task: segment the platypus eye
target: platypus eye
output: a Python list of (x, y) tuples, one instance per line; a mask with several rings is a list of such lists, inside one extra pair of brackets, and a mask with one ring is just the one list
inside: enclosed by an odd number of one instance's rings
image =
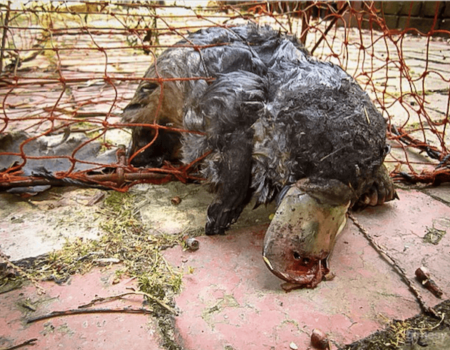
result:
[(144, 85), (140, 88), (140, 92), (143, 93), (148, 94), (154, 91), (159, 85), (155, 83), (149, 83)]
[(382, 150), (382, 155), (383, 157), (390, 153), (391, 149), (391, 146), (390, 145), (386, 145)]
[(294, 259), (296, 260), (300, 260), (301, 258), (301, 256), (298, 252), (294, 251), (293, 254)]

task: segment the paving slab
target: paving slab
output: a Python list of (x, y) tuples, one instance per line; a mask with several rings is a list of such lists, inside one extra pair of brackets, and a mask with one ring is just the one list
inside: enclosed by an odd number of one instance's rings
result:
[[(182, 349), (288, 349), (293, 342), (300, 349), (308, 349), (311, 330), (318, 328), (327, 333), (335, 343), (341, 345), (358, 340), (385, 326), (391, 319), (405, 319), (419, 313), (420, 309), (414, 297), (389, 264), (379, 256), (355, 226), (349, 223), (339, 238), (331, 260), (331, 267), (336, 276), (334, 280), (322, 283), (315, 289), (298, 290), (287, 293), (280, 288), (281, 281), (270, 273), (264, 265), (261, 255), (263, 239), (267, 224), (254, 226), (258, 221), (246, 218), (244, 213), (242, 228), (228, 232), (225, 236), (199, 237), (200, 248), (197, 252), (182, 251), (181, 246), (166, 251), (165, 256), (168, 262), (184, 271), (182, 291), (174, 300), (181, 314), (175, 318), (175, 332), (177, 341)], [(32, 285), (2, 295), (0, 299), (0, 347), (9, 347), (33, 338), (38, 338), (36, 345), (23, 348), (52, 349), (60, 347), (68, 349), (123, 349), (127, 347), (162, 349), (156, 319), (145, 315), (101, 314), (60, 317), (25, 325), (28, 318), (58, 310), (74, 309), (98, 296), (103, 297), (123, 293), (136, 286), (125, 279), (116, 285), (112, 283), (115, 271), (95, 269), (91, 273), (73, 276), (68, 282), (61, 285), (50, 282), (41, 282), (47, 293), (40, 296)], [(401, 200), (355, 214), (360, 222), (390, 254), (396, 258), (411, 278), (418, 266), (425, 265), (444, 292), (449, 290), (450, 280), (447, 273), (450, 269), (450, 208), (445, 203), (419, 191), (398, 190)], [(99, 307), (142, 307), (142, 298), (127, 297), (126, 299)], [(431, 306), (441, 302), (415, 282), (422, 292), (424, 300)], [(156, 198), (167, 200), (185, 187), (174, 186), (169, 192)], [(423, 240), (437, 230), (442, 233), (439, 241)], [(192, 206), (187, 197), (200, 195), (195, 192), (184, 193), (187, 206)], [(42, 209), (52, 202), (43, 201), (33, 203)], [(27, 302), (32, 305), (33, 311), (23, 305)], [(137, 200), (143, 200), (143, 196), (137, 196)], [(175, 216), (167, 216), (167, 222)]]
[[(90, 239), (97, 239), (105, 233), (99, 227), (106, 218), (102, 213), (103, 199), (108, 195), (107, 191), (95, 189), (72, 188), (53, 188), (28, 199), (24, 199), (12, 194), (0, 193), (0, 250), (14, 261), (49, 253), (62, 247), (67, 240), (73, 240), (77, 238)], [(183, 232), (202, 234), (205, 226), (207, 206), (213, 201), (213, 195), (206, 190), (204, 186), (193, 184), (184, 184), (180, 182), (171, 182), (163, 185), (140, 184), (133, 187), (130, 191), (132, 204), (139, 215), (143, 225), (147, 228), (149, 234), (176, 234)], [(275, 211), (275, 205), (271, 204), (266, 207), (262, 206), (253, 211), (251, 204), (245, 208), (243, 215), (235, 227), (247, 227), (269, 222), (270, 214)], [(179, 197), (182, 201), (176, 206), (171, 203), (173, 197)]]
[(449, 182), (444, 184), (439, 185), (441, 186), (429, 187), (424, 189), (424, 192), (428, 194), (434, 198), (439, 200), (447, 204), (450, 204), (450, 186)]
[[(334, 280), (322, 283), (315, 289), (298, 290), (287, 293), (280, 288), (281, 280), (273, 276), (265, 266), (261, 257), (263, 238), (267, 225), (232, 231), (225, 236), (199, 237), (200, 249), (195, 252), (183, 251), (179, 248), (173, 248), (165, 254), (167, 260), (185, 271), (182, 293), (174, 299), (181, 312), (175, 323), (180, 345), (187, 349), (288, 349), (293, 341), (300, 349), (307, 349), (310, 344), (310, 333), (316, 327), (327, 333), (334, 342), (341, 345), (358, 340), (385, 326), (390, 319), (405, 319), (420, 312), (420, 308), (415, 298), (391, 266), (375, 251), (367, 240), (353, 224), (349, 222), (337, 242), (331, 261), (331, 269), (336, 275)], [(390, 254), (398, 260), (411, 279), (414, 275), (415, 269), (423, 265), (427, 267), (443, 290), (448, 291), (450, 287), (450, 262), (448, 257), (450, 250), (450, 225), (446, 228), (450, 215), (450, 207), (421, 192), (399, 190), (400, 200), (355, 214), (358, 220)], [(423, 238), (437, 222), (446, 233), (437, 245), (426, 243)], [(431, 306), (441, 302), (414, 280), (415, 286), (421, 290), (424, 300)]]
[[(128, 292), (135, 284), (126, 279), (116, 285), (112, 283), (115, 275), (113, 269), (102, 270), (98, 268), (87, 274), (73, 276), (67, 284), (59, 285), (53, 282), (43, 282), (39, 284), (45, 289), (45, 294), (39, 295), (36, 288), (31, 284), (25, 287), (0, 295), (0, 348), (9, 348), (31, 339), (36, 339), (35, 345), (19, 347), (24, 350), (85, 349), (108, 349), (112, 350), (135, 349), (150, 349), (161, 350), (160, 341), (154, 319), (149, 316), (140, 314), (108, 313), (83, 314), (52, 318), (27, 324), (25, 320), (53, 312), (76, 309), (81, 305), (88, 303), (97, 297), (105, 297)], [(129, 296), (120, 300), (97, 305), (93, 308), (142, 308), (142, 296)]]
[[(180, 182), (172, 182), (162, 185), (157, 185), (141, 184), (133, 187), (129, 192), (136, 196), (134, 200), (136, 208), (139, 212), (142, 222), (149, 228), (150, 232), (173, 234), (181, 232), (203, 234), (206, 221), (207, 208), (214, 199), (214, 194), (208, 192), (205, 186), (194, 184), (184, 184)], [(239, 220), (233, 227), (238, 228), (247, 227), (270, 222), (270, 215), (274, 213), (276, 208), (275, 203), (272, 203), (266, 206), (260, 206), (253, 210), (254, 202), (248, 205), (244, 210)], [(177, 205), (172, 204), (172, 199), (176, 197), (180, 198), (180, 203)]]
[(14, 261), (49, 253), (54, 250), (62, 248), (65, 241), (74, 239), (78, 237), (86, 239), (98, 239), (102, 232), (99, 228), (99, 217), (96, 213), (96, 206), (87, 205), (89, 201), (99, 195), (102, 191), (94, 189), (53, 188), (32, 198), (24, 199), (12, 194), (0, 193), (0, 250)]

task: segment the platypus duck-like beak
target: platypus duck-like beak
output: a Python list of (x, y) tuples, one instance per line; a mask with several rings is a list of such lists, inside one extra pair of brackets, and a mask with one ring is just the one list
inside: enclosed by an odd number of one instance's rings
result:
[[(263, 251), (263, 258), (270, 271), (280, 278), (301, 288), (314, 288), (328, 272), (327, 260), (333, 250), (337, 236), (344, 228), (346, 221), (346, 214), (351, 202), (348, 195), (338, 197), (334, 196), (329, 200), (321, 194), (317, 196), (313, 193), (308, 193), (301, 189), (303, 183), (299, 182), (291, 187), (282, 200), (268, 229), (265, 236)], [(339, 182), (338, 187), (341, 192), (344, 185)], [(337, 202), (335, 198), (340, 198)]]

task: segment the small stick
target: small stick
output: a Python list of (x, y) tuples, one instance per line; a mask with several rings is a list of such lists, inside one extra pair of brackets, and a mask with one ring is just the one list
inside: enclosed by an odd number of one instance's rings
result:
[(354, 223), (359, 229), (360, 231), (383, 258), (389, 262), (395, 269), (395, 270), (401, 277), (416, 297), (423, 311), (431, 314), (435, 317), (440, 318), (436, 311), (432, 307), (428, 307), (422, 297), (418, 290), (407, 276), (406, 272), (399, 264), (396, 259), (391, 256), (380, 246), (351, 213), (348, 213), (348, 216)]
[[(311, 55), (315, 54), (314, 53), (314, 52), (326, 36), (329, 31), (330, 31), (337, 21), (345, 11), (346, 10), (348, 5), (349, 5), (349, 1), (344, 3), (343, 7), (339, 10), (331, 21), (321, 37), (318, 40), (314, 46), (311, 50)], [(305, 37), (305, 42), (302, 42), (304, 45), (306, 41), (306, 38)]]
[(436, 283), (432, 278), (431, 280), (431, 276), (429, 272), (426, 268), (422, 266), (415, 271), (416, 278), (420, 281), (422, 285), (435, 295), (436, 297), (441, 298), (443, 294), (443, 292)]
[(54, 311), (49, 314), (43, 315), (37, 317), (31, 318), (27, 320), (27, 324), (29, 324), (38, 321), (60, 316), (65, 316), (81, 314), (100, 313), (121, 313), (144, 314), (153, 314), (153, 311), (146, 309), (142, 308), (138, 309), (122, 308), (124, 309), (74, 309), (63, 311)]
[(103, 302), (107, 302), (112, 300), (116, 300), (121, 298), (127, 295), (140, 295), (145, 296), (152, 300), (156, 302), (166, 309), (171, 313), (175, 315), (177, 315), (177, 314), (176, 310), (175, 310), (160, 300), (153, 296), (147, 293), (138, 291), (134, 291), (132, 292), (128, 292), (121, 294), (113, 296), (107, 297), (99, 297), (94, 299), (90, 302), (87, 304), (79, 306), (79, 309), (84, 308), (86, 308), (92, 306), (97, 303)]
[(34, 342), (38, 340), (37, 338), (33, 338), (33, 339), (28, 340), (22, 343), (15, 345), (11, 347), (5, 348), (1, 348), (0, 350), (10, 350), (17, 349), (24, 346), (29, 345), (35, 345)]
[[(6, 42), (8, 30), (8, 25), (11, 8), (11, 1), (8, 1), (8, 3), (6, 6), (6, 13), (3, 28), (2, 42), (0, 52), (0, 74), (4, 73), (3, 72), (3, 65), (4, 53), (6, 45)], [(18, 57), (17, 62), (19, 62), (19, 58)]]

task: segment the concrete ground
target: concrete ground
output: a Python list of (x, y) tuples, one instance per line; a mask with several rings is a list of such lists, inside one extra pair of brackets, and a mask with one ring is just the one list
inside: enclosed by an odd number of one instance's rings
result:
[[(350, 220), (339, 238), (331, 259), (331, 268), (336, 276), (332, 281), (323, 282), (315, 289), (295, 290), (287, 293), (280, 288), (281, 280), (272, 275), (264, 265), (261, 255), (264, 234), (273, 206), (252, 211), (246, 209), (236, 229), (229, 231), (227, 235), (214, 237), (199, 236), (200, 249), (193, 252), (178, 246), (165, 250), (164, 257), (172, 269), (183, 272), (181, 292), (173, 298), (178, 315), (173, 317), (169, 326), (174, 343), (163, 346), (163, 336), (158, 317), (143, 314), (113, 313), (95, 313), (56, 317), (27, 324), (28, 319), (55, 311), (73, 310), (97, 297), (107, 297), (136, 290), (136, 281), (124, 276), (118, 281), (114, 272), (121, 264), (94, 269), (83, 275), (76, 274), (64, 283), (40, 282), (46, 293), (40, 295), (33, 284), (0, 295), (0, 350), (34, 339), (34, 345), (26, 345), (22, 349), (122, 349), (126, 348), (168, 349), (307, 349), (310, 345), (310, 334), (315, 327), (328, 334), (333, 349), (363, 338), (385, 327), (392, 319), (406, 319), (421, 312), (417, 300), (390, 264), (383, 259)], [(382, 247), (399, 262), (428, 305), (433, 306), (442, 302), (414, 280), (414, 270), (423, 265), (427, 267), (444, 293), (442, 299), (448, 299), (450, 262), (450, 186), (424, 189), (399, 189), (400, 200), (355, 214), (358, 220)], [(27, 200), (18, 199), (12, 195), (1, 195), (0, 243), (2, 252), (13, 261), (58, 249), (63, 245), (64, 235), (73, 236), (80, 233), (99, 234), (95, 229), (103, 219), (99, 214), (102, 202), (89, 206), (89, 198), (97, 196), (100, 190), (54, 190)], [(140, 185), (132, 190), (136, 199), (135, 207), (143, 221), (167, 234), (188, 227), (191, 232), (199, 232), (204, 223), (205, 209), (211, 197), (201, 186), (173, 183), (163, 186)], [(98, 305), (93, 308), (141, 308), (143, 298), (138, 295), (130, 295), (119, 300)], [(169, 202), (175, 195), (183, 199), (178, 207)], [(437, 231), (442, 237), (439, 242), (427, 240)]]

